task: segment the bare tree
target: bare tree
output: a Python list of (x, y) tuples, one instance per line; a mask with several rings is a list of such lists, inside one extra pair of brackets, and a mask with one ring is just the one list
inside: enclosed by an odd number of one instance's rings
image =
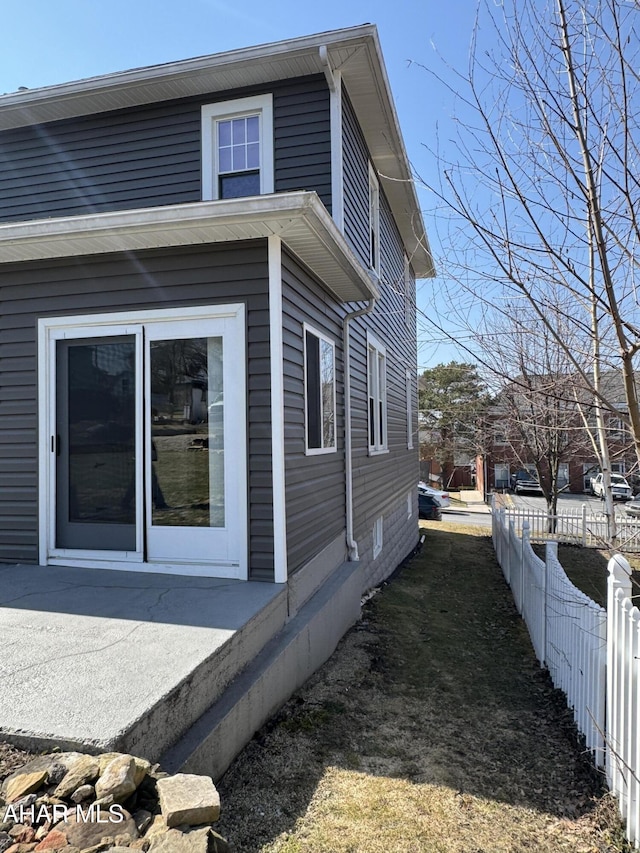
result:
[[(638, 301), (636, 249), (640, 240), (640, 73), (639, 4), (630, 0), (505, 0), (500, 4), (482, 2), (471, 47), (469, 70), (464, 74), (439, 73), (438, 79), (458, 94), (460, 110), (457, 139), (447, 146), (447, 157), (435, 151), (442, 167), (440, 184), (431, 187), (446, 222), (441, 270), (457, 282), (452, 307), (486, 338), (493, 335), (496, 312), (514, 323), (521, 306), (526, 304), (548, 340), (563, 350), (577, 402), (584, 406), (586, 388), (596, 420), (595, 442), (605, 478), (611, 482), (603, 414), (610, 411), (627, 423), (640, 462), (640, 410), (635, 378), (640, 343), (640, 310)], [(604, 371), (617, 371), (624, 391), (624, 405), (608, 396), (600, 377)], [(613, 506), (609, 487), (607, 509), (613, 519)]]

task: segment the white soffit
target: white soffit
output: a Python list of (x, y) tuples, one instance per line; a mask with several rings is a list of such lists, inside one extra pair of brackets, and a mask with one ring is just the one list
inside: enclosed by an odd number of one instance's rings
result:
[(347, 302), (368, 299), (378, 295), (377, 287), (353, 253), (315, 193), (295, 192), (229, 200), (205, 202), (14, 223), (0, 224), (0, 257), (3, 263), (19, 262), (171, 247), (256, 239), (277, 235), (318, 277), (339, 300)]
[(365, 25), (197, 58), (100, 76), (68, 83), (0, 95), (0, 130), (14, 128), (175, 99), (220, 93), (233, 89), (269, 84), (275, 81), (325, 72), (319, 48), (326, 47), (331, 69), (340, 71), (363, 131), (416, 275), (430, 278), (435, 272), (392, 97), (375, 25)]

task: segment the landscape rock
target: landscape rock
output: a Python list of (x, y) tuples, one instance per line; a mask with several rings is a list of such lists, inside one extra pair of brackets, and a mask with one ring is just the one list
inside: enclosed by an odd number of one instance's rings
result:
[(151, 771), (151, 764), (147, 760), (124, 753), (112, 752), (100, 754), (97, 758), (100, 769), (100, 775), (102, 775), (109, 764), (116, 758), (125, 758), (133, 760), (135, 765), (134, 780), (137, 788), (141, 783), (147, 773)]
[(163, 835), (158, 836), (154, 838), (149, 848), (149, 853), (208, 853), (209, 847), (209, 827), (194, 829), (184, 833), (174, 829), (170, 829)]
[(37, 771), (13, 774), (13, 778), (9, 779), (4, 788), (4, 793), (8, 804), (12, 804), (39, 789), (47, 777), (48, 773), (47, 769), (35, 770)]
[(36, 840), (34, 827), (21, 824), (16, 824), (9, 832), (9, 836), (13, 839), (14, 843), (22, 842), (29, 843)]
[(154, 816), (150, 811), (142, 809), (137, 811), (132, 815), (136, 825), (139, 834), (142, 835), (151, 824), (153, 820)]
[(95, 798), (95, 789), (93, 785), (89, 784), (83, 784), (70, 795), (70, 798), (74, 803), (79, 804)]
[(168, 827), (172, 828), (184, 824), (192, 826), (216, 822), (220, 815), (220, 800), (219, 795), (210, 777), (187, 774), (177, 774), (157, 781), (157, 787), (162, 815)]
[(95, 786), (97, 800), (112, 796), (114, 802), (122, 802), (132, 793), (136, 790), (136, 765), (132, 756), (124, 755), (119, 755), (106, 764)]
[(115, 835), (128, 834), (131, 839), (136, 839), (138, 835), (134, 820), (126, 810), (121, 810), (125, 820), (119, 821), (115, 820), (108, 810), (99, 809), (85, 822), (83, 818), (79, 820), (73, 812), (65, 823), (57, 825), (57, 829), (66, 836), (68, 843), (76, 846), (83, 850), (98, 844), (106, 837), (110, 837), (113, 845)]
[(230, 847), (222, 837), (213, 831), (211, 824), (219, 818), (221, 801), (210, 777), (181, 774), (170, 776), (143, 759), (121, 753), (106, 753), (98, 757), (76, 753), (56, 753), (37, 758), (13, 773), (3, 782), (0, 809), (0, 853), (98, 853), (136, 851), (143, 853), (229, 853)]
[(93, 756), (85, 755), (76, 761), (72, 765), (54, 791), (54, 796), (62, 798), (68, 797), (76, 790), (87, 783), (93, 782), (98, 778), (100, 771), (99, 763)]
[(68, 847), (68, 842), (66, 837), (63, 833), (56, 829), (52, 829), (42, 841), (40, 841), (34, 849), (34, 853), (40, 853), (40, 851), (53, 851), (62, 850)]

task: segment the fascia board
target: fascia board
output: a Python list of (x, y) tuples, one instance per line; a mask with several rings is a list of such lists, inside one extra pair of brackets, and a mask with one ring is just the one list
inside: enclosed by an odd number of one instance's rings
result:
[(315, 193), (311, 192), (296, 192), (249, 198), (196, 203), (4, 224), (0, 224), (0, 268), (7, 263), (102, 254), (106, 253), (264, 238), (276, 235), (312, 270), (340, 301), (356, 301), (378, 296), (377, 286), (358, 260)]

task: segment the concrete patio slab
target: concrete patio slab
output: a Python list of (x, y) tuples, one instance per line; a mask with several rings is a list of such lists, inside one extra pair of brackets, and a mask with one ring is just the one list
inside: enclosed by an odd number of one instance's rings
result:
[(0, 737), (31, 747), (82, 748), (91, 751), (122, 749), (155, 760), (184, 733), (217, 698), (239, 672), (285, 624), (287, 617), (286, 588), (282, 585), (131, 572), (12, 565), (0, 567)]

